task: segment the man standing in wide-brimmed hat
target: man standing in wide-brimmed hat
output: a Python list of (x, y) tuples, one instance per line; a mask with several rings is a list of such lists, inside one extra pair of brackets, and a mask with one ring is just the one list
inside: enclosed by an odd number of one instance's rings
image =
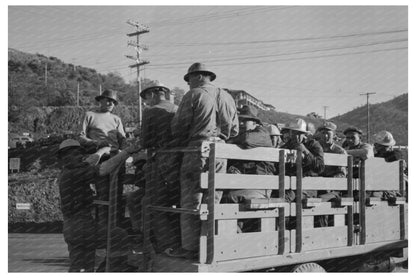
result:
[[(156, 206), (172, 207), (180, 205), (180, 196), (179, 174), (181, 159), (181, 153), (165, 153), (157, 151), (174, 144), (172, 142), (173, 138), (170, 125), (177, 109), (176, 105), (167, 100), (171, 95), (171, 90), (167, 87), (158, 81), (154, 81), (139, 94), (151, 98), (150, 107), (144, 111), (141, 132), (141, 141), (142, 147), (147, 149), (148, 156), (150, 154), (153, 159), (146, 162), (146, 170), (151, 171), (151, 177), (152, 185), (145, 187), (145, 195), (144, 203)], [(146, 211), (146, 222), (150, 218), (152, 230), (154, 237), (154, 250), (159, 253), (169, 248), (176, 248), (180, 247), (180, 238), (179, 215), (169, 215), (165, 213), (152, 212), (149, 216)], [(150, 185), (149, 180), (145, 184)]]
[[(183, 79), (188, 83), (190, 90), (184, 96), (172, 121), (172, 132), (174, 137), (184, 146), (201, 146), (203, 141), (220, 142), (224, 142), (238, 133), (238, 122), (237, 113), (234, 101), (229, 94), (210, 83), (215, 80), (216, 76), (214, 72), (201, 63), (195, 63), (190, 66)], [(207, 158), (201, 158), (201, 154), (188, 152), (184, 154), (183, 161), (181, 168), (181, 207), (189, 209), (198, 209), (202, 203), (203, 193), (200, 187), (200, 173), (207, 170)], [(176, 250), (172, 253), (178, 256), (195, 257), (198, 253), (199, 247), (200, 221), (198, 216), (182, 214), (181, 219), (182, 249)], [(217, 160), (217, 172), (225, 172), (226, 168), (226, 161), (222, 160)], [(216, 201), (219, 202), (223, 192), (217, 192)]]

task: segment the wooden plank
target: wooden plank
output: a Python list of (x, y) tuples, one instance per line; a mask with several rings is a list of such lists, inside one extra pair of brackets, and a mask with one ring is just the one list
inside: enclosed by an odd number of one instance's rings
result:
[(214, 243), (215, 225), (215, 202), (216, 180), (216, 159), (217, 155), (216, 154), (217, 148), (216, 146), (221, 144), (210, 143), (209, 162), (208, 160), (209, 165), (208, 180), (208, 198), (207, 202), (209, 214), (208, 213), (207, 228), (207, 263), (212, 263), (215, 259), (215, 247)]
[(304, 177), (302, 183), (303, 190), (347, 190), (348, 182), (347, 178), (343, 178), (323, 177)]
[(324, 157), (325, 165), (334, 166), (339, 166), (346, 167), (348, 164), (347, 159), (348, 161), (348, 155), (340, 154), (328, 153), (324, 153)]
[[(353, 157), (349, 155), (348, 159), (347, 174), (347, 197), (353, 199)], [(348, 239), (348, 246), (352, 246), (354, 242), (353, 219), (354, 203), (353, 201), (352, 206), (347, 207), (348, 212), (347, 215)]]
[(257, 209), (255, 210), (262, 209), (270, 209), (280, 207), (284, 207), (287, 202), (282, 198), (264, 198), (260, 199), (253, 199), (245, 200), (244, 205), (245, 208), (250, 210)]
[[(279, 163), (279, 197), (283, 197), (285, 195), (285, 191), (286, 185), (286, 183), (289, 188), (290, 186), (290, 177), (287, 183), (285, 177), (286, 172), (285, 171), (285, 163)], [(279, 161), (285, 161), (285, 152), (284, 150), (280, 150), (279, 153)]]
[(299, 151), (297, 151), (296, 166), (296, 231), (296, 247), (295, 252), (298, 253), (302, 252), (302, 244), (303, 246), (302, 239), (302, 226), (303, 228), (302, 221), (303, 219), (302, 214), (303, 210), (302, 195), (303, 186), (302, 181), (303, 176), (302, 163), (302, 153), (299, 149)]
[[(302, 216), (319, 215), (342, 215), (347, 213), (347, 207), (333, 207), (333, 205), (329, 202), (324, 202), (319, 205), (319, 206), (308, 209), (302, 209)], [(296, 204), (291, 203), (290, 206), (291, 211), (290, 214), (292, 216), (296, 216)]]
[(365, 161), (365, 176), (366, 190), (372, 191), (383, 190), (399, 190), (400, 172), (399, 163), (401, 162), (397, 161), (388, 163), (382, 158), (370, 158)]
[(218, 220), (217, 223), (217, 234), (220, 235), (233, 235), (237, 234), (237, 220), (235, 219), (231, 219), (233, 220)]
[[(228, 219), (239, 219), (262, 218), (276, 218), (280, 216), (280, 209), (278, 208), (270, 210), (245, 211), (240, 209), (241, 206), (238, 204), (216, 204), (215, 215), (215, 220)], [(289, 203), (285, 203), (283, 207), (286, 215), (284, 216), (289, 216)]]
[[(235, 174), (217, 173), (215, 176), (215, 183), (217, 189), (264, 189), (279, 190), (279, 176), (271, 175), (257, 175)], [(208, 173), (201, 173), (201, 189), (208, 189)], [(290, 176), (284, 177), (285, 184), (285, 188), (288, 189), (290, 188)]]
[(334, 226), (345, 226), (345, 215), (334, 215)]
[(360, 244), (363, 245), (366, 243), (366, 170), (365, 166), (366, 162), (367, 161), (361, 161), (360, 167), (359, 192), (359, 220), (360, 230), (361, 228), (359, 235)]
[(370, 243), (400, 239), (401, 237), (400, 230), (401, 232), (400, 213), (400, 206), (389, 206), (387, 202), (383, 202), (382, 204), (372, 207), (366, 207), (366, 243)]
[(314, 227), (314, 216), (303, 216), (302, 221), (302, 230), (307, 229), (313, 229)]
[(313, 250), (325, 249), (339, 247), (343, 246), (347, 246), (348, 241), (347, 238), (348, 231), (346, 226), (340, 226), (336, 227), (330, 227), (318, 228), (303, 230), (303, 243), (302, 250), (303, 252)]
[(261, 232), (272, 232), (276, 231), (276, 218), (262, 218), (261, 221)]
[(225, 144), (215, 143), (216, 153), (216, 157), (219, 158), (234, 159), (243, 160), (258, 161), (262, 161), (279, 162), (279, 153), (280, 149), (275, 148), (259, 147), (251, 149), (243, 149), (236, 145), (232, 144)]
[(267, 256), (271, 255), (278, 254), (279, 240), (279, 232), (256, 232), (254, 233), (242, 233), (234, 235), (222, 236), (215, 236), (215, 257), (217, 261), (221, 261), (233, 259), (245, 258), (261, 256)]

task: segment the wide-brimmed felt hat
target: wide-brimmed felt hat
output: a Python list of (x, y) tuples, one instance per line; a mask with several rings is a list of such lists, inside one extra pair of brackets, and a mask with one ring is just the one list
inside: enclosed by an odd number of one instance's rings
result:
[(355, 132), (361, 135), (363, 134), (362, 130), (359, 129), (355, 127), (348, 127), (348, 128), (344, 130), (343, 134), (346, 135), (346, 134), (351, 132)]
[(152, 82), (151, 82), (148, 87), (141, 91), (140, 93), (140, 97), (145, 98), (146, 93), (150, 92), (156, 89), (158, 89), (164, 91), (165, 93), (169, 93), (171, 92), (170, 89), (163, 84), (157, 80)]
[(307, 126), (306, 122), (302, 119), (300, 118), (298, 118), (286, 124), (282, 129), (283, 130), (292, 130), (297, 131), (308, 134)]
[(118, 104), (117, 97), (117, 92), (113, 90), (109, 90), (107, 89), (103, 91), (101, 95), (95, 97), (95, 100), (99, 101), (104, 98), (107, 98), (113, 100), (116, 106)]
[(258, 122), (260, 125), (261, 121), (260, 118), (257, 117), (258, 112), (256, 108), (251, 106), (245, 105), (243, 107), (239, 109), (239, 112), (238, 117), (240, 121), (243, 120), (252, 120)]
[(189, 76), (194, 73), (201, 73), (210, 75), (211, 79), (211, 81), (214, 81), (216, 78), (216, 74), (207, 68), (205, 64), (198, 62), (196, 62), (189, 67), (187, 74), (184, 75), (184, 80), (187, 82), (189, 82)]
[(72, 148), (80, 148), (81, 150), (85, 150), (84, 149), (77, 140), (71, 139), (67, 139), (63, 141), (62, 141), (60, 145), (59, 146), (58, 150), (56, 152), (57, 155), (61, 154), (63, 151)]
[(328, 122), (324, 122), (322, 126), (318, 127), (317, 131), (324, 130), (336, 131), (337, 127), (336, 124), (335, 124), (331, 122), (327, 121)]
[(374, 136), (374, 140), (377, 144), (385, 146), (394, 146), (396, 143), (395, 139), (394, 139), (392, 134), (389, 132), (384, 130), (379, 132)]

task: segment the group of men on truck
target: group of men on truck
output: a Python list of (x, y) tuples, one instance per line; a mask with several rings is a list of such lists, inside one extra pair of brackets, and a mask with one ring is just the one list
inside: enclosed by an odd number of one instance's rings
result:
[[(143, 148), (147, 149), (149, 159), (145, 165), (146, 179), (152, 179), (152, 188), (147, 187), (138, 194), (129, 196), (128, 203), (135, 232), (141, 233), (143, 215), (136, 212), (143, 209), (138, 204), (145, 200), (146, 205), (170, 207), (174, 206), (187, 209), (198, 209), (206, 200), (207, 196), (200, 186), (200, 174), (208, 170), (208, 158), (203, 157), (197, 152), (162, 152), (173, 147), (189, 147), (200, 148), (204, 141), (235, 144), (245, 149), (260, 147), (280, 148), (301, 151), (303, 159), (303, 175), (308, 176), (345, 177), (346, 171), (344, 167), (325, 166), (324, 161), (324, 152), (353, 155), (357, 162), (374, 156), (386, 157), (386, 161), (401, 159), (401, 154), (391, 148), (395, 143), (391, 133), (384, 131), (375, 136), (375, 147), (361, 141), (362, 130), (352, 127), (344, 131), (346, 139), (342, 147), (335, 144), (336, 124), (327, 121), (313, 134), (314, 128), (302, 119), (297, 119), (285, 125), (281, 130), (276, 126), (263, 124), (253, 106), (244, 106), (238, 111), (230, 94), (212, 84), (217, 75), (201, 63), (193, 63), (184, 77), (190, 89), (184, 96), (178, 107), (168, 100), (173, 97), (169, 88), (157, 81), (139, 93), (148, 107), (144, 111), (139, 143), (127, 146), (121, 118), (111, 113), (117, 102), (117, 94), (111, 90), (106, 90), (95, 99), (101, 104), (99, 110), (86, 113), (79, 141), (65, 139), (59, 147), (58, 156), (63, 165), (59, 183), (64, 223), (64, 237), (70, 253), (70, 271), (94, 271), (94, 254), (98, 241), (104, 242), (106, 235), (107, 208), (99, 208), (98, 234), (91, 215), (92, 197), (90, 183), (94, 183), (99, 197), (108, 200), (109, 181), (115, 177), (109, 173), (122, 168), (126, 159)], [(190, 214), (174, 215), (154, 212), (147, 220), (151, 222), (153, 246), (155, 251), (169, 256), (193, 259), (199, 254), (200, 217)], [(215, 163), (217, 173), (278, 175), (278, 167), (270, 162), (260, 162), (217, 159)], [(216, 191), (215, 202), (239, 203), (249, 199), (274, 197), (276, 192), (269, 190), (233, 190), (225, 192)], [(338, 192), (320, 192), (319, 197), (328, 200), (338, 197)], [(286, 168), (287, 175), (296, 175), (295, 163), (289, 163)], [(284, 197), (289, 201), (294, 201), (294, 192), (287, 192)], [(302, 192), (307, 197), (317, 196), (318, 192)], [(119, 178), (118, 196), (122, 195), (123, 186)], [(83, 151), (94, 153), (83, 160)], [(239, 230), (245, 231), (244, 223), (239, 223)]]

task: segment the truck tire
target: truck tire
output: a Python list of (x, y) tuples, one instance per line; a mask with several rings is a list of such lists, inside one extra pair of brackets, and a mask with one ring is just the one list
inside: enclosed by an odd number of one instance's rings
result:
[(292, 270), (291, 272), (299, 273), (306, 272), (326, 272), (325, 269), (318, 264), (316, 263), (303, 263), (305, 264), (300, 264), (295, 266)]

